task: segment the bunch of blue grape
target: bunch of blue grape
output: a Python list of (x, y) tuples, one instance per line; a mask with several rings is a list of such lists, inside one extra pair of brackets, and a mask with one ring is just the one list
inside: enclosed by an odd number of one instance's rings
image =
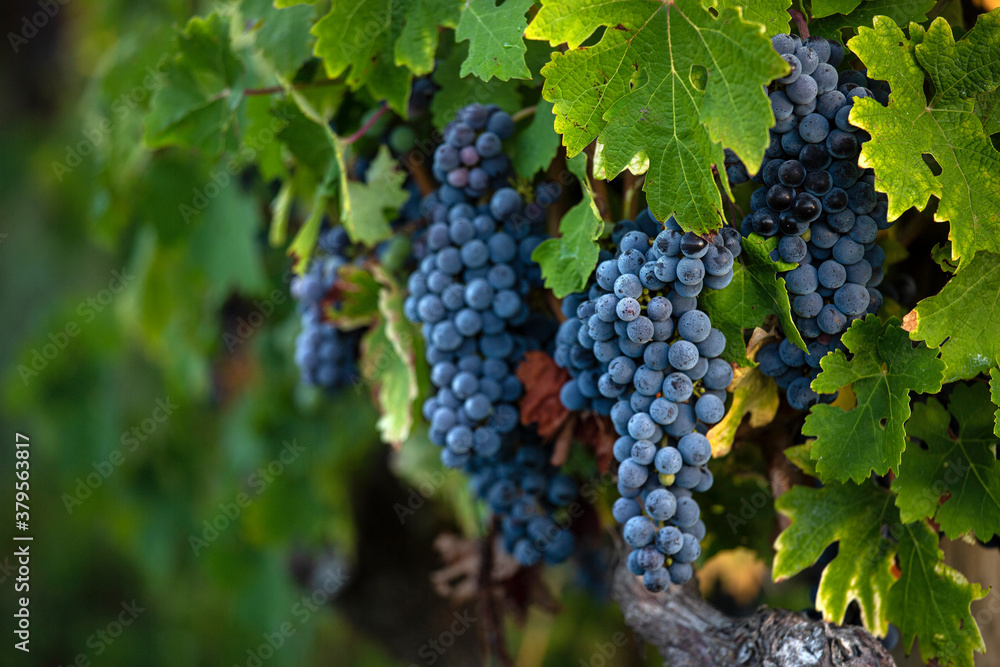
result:
[(653, 226), (654, 235), (648, 234), (650, 215), (647, 210), (637, 221), (618, 224), (611, 238), (618, 248), (616, 256), (598, 263), (595, 285), (576, 308), (576, 344), (591, 352), (595, 364), (565, 384), (561, 396), (566, 408), (577, 411), (589, 405), (606, 405), (619, 438), (612, 449), (618, 464), (618, 498), (612, 507), (615, 520), (624, 525), (624, 540), (631, 548), (626, 566), (654, 593), (689, 581), (706, 529), (693, 493), (708, 490), (714, 480), (707, 466), (712, 450), (705, 433), (725, 416), (726, 391), (733, 378), (733, 367), (720, 357), (727, 343), (721, 331), (712, 327), (709, 316), (698, 308), (697, 297), (704, 288), (723, 289), (732, 281), (734, 262), (741, 252), (741, 236), (735, 229), (725, 228), (710, 238), (683, 232), (673, 219)]
[[(836, 71), (846, 55), (840, 43), (819, 37), (801, 38), (783, 33), (772, 37), (773, 47), (792, 68), (789, 74), (775, 82), (769, 94), (776, 121), (761, 168), (752, 180), (762, 185), (751, 196), (752, 213), (743, 220), (740, 233), (780, 238), (774, 257), (797, 267), (782, 274), (791, 299), (794, 322), (807, 345), (805, 352), (786, 339), (760, 348), (756, 358), (763, 373), (776, 378), (791, 406), (802, 411), (815, 403), (832, 401), (836, 394), (818, 395), (809, 386), (820, 370), (819, 361), (826, 353), (844, 348), (839, 337), (854, 321), (880, 309), (883, 295), (875, 288), (882, 282), (885, 254), (875, 241), (880, 230), (888, 229), (886, 196), (874, 190), (874, 171), (858, 167), (860, 148), (871, 136), (850, 123), (849, 116), (855, 100), (869, 96), (887, 105), (889, 90), (884, 82), (870, 80), (861, 72), (851, 69)], [(726, 170), (731, 182), (740, 183), (748, 179), (744, 166), (729, 151)]]
[(528, 303), (529, 291), (540, 284), (540, 269), (530, 256), (543, 238), (537, 229), (544, 218), (544, 203), (558, 196), (558, 189), (546, 184), (536, 189), (536, 202), (525, 204), (521, 195), (507, 184), (513, 176), (501, 142), (514, 131), (511, 117), (496, 107), (473, 104), (462, 109), (444, 130), (445, 143), (436, 149), (432, 171), (442, 185), (422, 203), (429, 226), (415, 244), (420, 266), (409, 276), (404, 312), (411, 321), (421, 324), (434, 392), (421, 409), (430, 424), (429, 438), (442, 448), (441, 459), (446, 467), (464, 469), (470, 476), (471, 486), (499, 518), (505, 547), (521, 564), (558, 563), (569, 557), (575, 544), (571, 533), (559, 525), (553, 512), (575, 499), (578, 485), (553, 467), (536, 434), (519, 424), (517, 402), (524, 390), (514, 371), (526, 351), (546, 346), (554, 334), (552, 322), (532, 313)]
[(296, 339), (295, 360), (304, 382), (332, 392), (354, 382), (358, 375), (357, 363), (362, 330), (343, 331), (328, 320), (324, 311), (329, 293), (337, 281), (339, 268), (350, 261), (345, 255), (349, 240), (343, 228), (338, 226), (324, 231), (318, 241), (319, 251), (304, 275), (292, 279), (291, 292), (298, 305), (302, 328)]
[[(599, 394), (598, 381), (602, 372), (601, 367), (607, 360), (598, 359), (594, 353), (594, 346), (584, 325), (594, 313), (594, 302), (605, 293), (592, 277), (587, 292), (571, 294), (564, 298), (561, 305), (564, 320), (558, 329), (554, 359), (557, 365), (568, 370), (572, 379), (561, 388), (561, 402), (569, 409), (575, 411), (592, 411), (605, 416), (609, 415), (615, 400)], [(641, 231), (649, 237), (655, 237), (662, 227), (646, 210), (639, 214), (635, 221), (627, 220), (617, 223), (612, 232), (612, 240), (616, 245), (624, 235), (631, 231)], [(602, 248), (598, 260), (599, 264), (614, 258), (613, 254)]]

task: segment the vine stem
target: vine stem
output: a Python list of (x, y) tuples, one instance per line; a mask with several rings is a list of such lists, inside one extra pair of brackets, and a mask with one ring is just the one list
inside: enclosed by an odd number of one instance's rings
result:
[(634, 219), (636, 214), (637, 194), (641, 187), (644, 181), (645, 175), (635, 176), (627, 169), (624, 175), (623, 199), (622, 206), (624, 219)]
[(584, 150), (588, 158), (586, 176), (591, 185), (592, 190), (595, 203), (601, 214), (602, 219), (606, 222), (612, 222), (608, 197), (606, 182), (602, 179), (593, 179), (593, 169), (595, 145), (591, 142)]
[(536, 112), (537, 108), (536, 106), (531, 106), (520, 110), (511, 115), (512, 120), (516, 123), (524, 118), (528, 117), (532, 115)]
[[(250, 96), (267, 95), (285, 92), (285, 87), (281, 86), (270, 86), (272, 87), (246, 89), (242, 92), (246, 96)], [(292, 87), (298, 90), (331, 85), (339, 82), (337, 79), (328, 79), (314, 82), (295, 84)]]
[(388, 109), (387, 104), (383, 101), (379, 107), (357, 131), (342, 140), (343, 145), (351, 145), (367, 133), (371, 128)]
[(808, 39), (810, 35), (808, 27), (808, 22), (803, 13), (795, 8), (789, 8), (788, 12), (797, 25), (800, 35), (803, 40)]

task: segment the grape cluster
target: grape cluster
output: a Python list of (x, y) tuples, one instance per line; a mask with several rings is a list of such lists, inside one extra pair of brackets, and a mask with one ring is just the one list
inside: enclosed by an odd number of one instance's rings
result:
[[(792, 68), (789, 74), (775, 82), (769, 94), (776, 121), (761, 168), (752, 180), (762, 185), (751, 196), (752, 213), (743, 220), (740, 233), (780, 238), (772, 257), (797, 266), (782, 274), (790, 296), (794, 322), (808, 346), (805, 352), (786, 339), (760, 348), (756, 358), (763, 373), (776, 378), (792, 407), (802, 410), (819, 401), (832, 401), (836, 394), (818, 395), (809, 386), (819, 371), (819, 359), (830, 351), (844, 348), (839, 338), (853, 321), (878, 310), (883, 299), (876, 287), (882, 282), (885, 254), (875, 242), (879, 230), (888, 229), (886, 196), (874, 190), (874, 171), (857, 166), (861, 146), (871, 135), (850, 123), (849, 116), (855, 100), (871, 96), (883, 105), (888, 103), (888, 86), (883, 82), (870, 80), (861, 72), (850, 69), (837, 71), (845, 56), (841, 44), (819, 37), (801, 38), (780, 33), (772, 38), (772, 46)], [(727, 175), (734, 184), (748, 180), (746, 169), (727, 151)]]
[(332, 392), (353, 382), (358, 375), (357, 363), (361, 334), (361, 330), (342, 331), (328, 321), (324, 313), (324, 306), (330, 292), (337, 280), (339, 268), (349, 261), (344, 254), (349, 242), (346, 232), (339, 226), (324, 231), (318, 240), (319, 252), (313, 259), (304, 275), (293, 278), (291, 285), (291, 293), (298, 303), (302, 329), (296, 340), (295, 359), (302, 378), (308, 383)]
[[(562, 325), (560, 338), (569, 351), (563, 355), (577, 372), (564, 386), (560, 396), (568, 410), (579, 410), (590, 406), (600, 413), (606, 405), (619, 438), (612, 448), (618, 467), (619, 498), (612, 507), (615, 519), (624, 525), (624, 540), (632, 547), (627, 564), (650, 591), (661, 592), (673, 584), (684, 584), (692, 575), (691, 563), (698, 558), (705, 527), (692, 492), (709, 490), (714, 479), (706, 466), (712, 452), (705, 433), (725, 416), (726, 390), (733, 378), (733, 368), (719, 356), (725, 348), (725, 337), (697, 307), (697, 297), (705, 287), (721, 290), (732, 281), (734, 260), (741, 252), (740, 233), (727, 227), (709, 240), (694, 233), (684, 233), (672, 218), (657, 225), (647, 210), (636, 222), (626, 221), (618, 225), (611, 236), (618, 249), (616, 256), (598, 263), (595, 284), (584, 298), (576, 297), (575, 316)], [(593, 361), (573, 363), (575, 345), (589, 352)]]
[(529, 289), (540, 284), (540, 269), (530, 256), (543, 238), (536, 231), (545, 214), (541, 203), (559, 196), (553, 185), (542, 185), (536, 192), (536, 203), (525, 204), (519, 192), (505, 185), (512, 176), (509, 159), (502, 152), (501, 140), (513, 132), (511, 116), (495, 107), (473, 104), (462, 109), (444, 131), (445, 142), (435, 150), (432, 172), (442, 185), (422, 203), (429, 225), (416, 247), (421, 262), (409, 278), (404, 312), (411, 321), (421, 323), (435, 393), (423, 404), (422, 413), (430, 423), (429, 439), (441, 447), (444, 466), (466, 470), (475, 494), (485, 500), (500, 520), (505, 547), (525, 566), (543, 559), (551, 563), (564, 561), (574, 549), (573, 534), (558, 525), (553, 513), (577, 497), (577, 484), (548, 463), (549, 457), (535, 434), (519, 424), (517, 402), (524, 389), (514, 372), (525, 351), (545, 346), (554, 334), (552, 321), (533, 314), (528, 304)]

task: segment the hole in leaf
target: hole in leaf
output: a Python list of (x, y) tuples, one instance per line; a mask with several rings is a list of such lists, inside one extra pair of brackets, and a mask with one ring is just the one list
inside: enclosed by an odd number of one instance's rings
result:
[(718, 10), (713, 7), (709, 7), (708, 10), (712, 15), (712, 16), (717, 18), (719, 14)]
[(699, 91), (704, 92), (707, 84), (708, 71), (704, 66), (697, 64), (692, 64), (689, 73), (689, 79), (692, 85)]
[(884, 417), (880, 419), (879, 423), (881, 428), (885, 429), (887, 425), (887, 418)]
[(922, 157), (924, 161), (930, 169), (934, 176), (938, 176), (942, 173), (943, 169), (936, 160), (930, 153), (922, 153)]

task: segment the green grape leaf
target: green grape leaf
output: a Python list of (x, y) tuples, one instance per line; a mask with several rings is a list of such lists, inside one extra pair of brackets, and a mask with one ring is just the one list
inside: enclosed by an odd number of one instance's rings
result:
[(973, 651), (985, 652), (985, 646), (979, 629), (970, 612), (970, 603), (985, 596), (986, 592), (977, 583), (969, 583), (963, 575), (943, 562), (943, 554), (938, 547), (938, 534), (925, 523), (914, 523), (896, 527), (901, 575), (889, 591), (886, 603), (893, 623), (899, 627), (903, 646), (910, 652), (915, 637), (919, 637), (921, 655), (925, 662), (935, 656), (942, 664), (973, 667)]
[(388, 274), (376, 269), (374, 276), (384, 286), (378, 293), (378, 310), (381, 316), (376, 325), (363, 337), (360, 367), (364, 381), (373, 387), (375, 398), (381, 414), (376, 424), (383, 441), (397, 447), (408, 438), (415, 420), (414, 405), (419, 395), (416, 343), (419, 339), (417, 327), (405, 318), (402, 312), (404, 293)]
[(317, 180), (323, 178), (335, 156), (334, 138), (326, 127), (318, 124), (294, 107), (289, 107), (284, 110), (285, 123), (278, 132), (278, 137), (295, 159), (296, 165), (309, 170)]
[(860, 27), (871, 27), (876, 16), (887, 16), (900, 25), (905, 25), (912, 21), (919, 23), (927, 20), (927, 14), (935, 4), (935, 0), (865, 0), (848, 14), (839, 13), (812, 20), (809, 25), (812, 34), (842, 41), (841, 30), (846, 28), (855, 31)]
[(929, 346), (941, 348), (941, 357), (946, 366), (945, 382), (971, 378), (988, 370), (1000, 354), (1000, 298), (1000, 256), (981, 253), (953, 276), (939, 294), (920, 301), (915, 309), (904, 318), (904, 324), (912, 339), (926, 342)]
[(898, 472), (901, 455), (905, 447), (904, 425), (910, 416), (910, 392), (933, 393), (940, 391), (944, 364), (937, 356), (937, 351), (920, 344), (915, 347), (894, 317), (883, 325), (875, 315), (868, 315), (865, 319), (856, 321), (842, 336), (842, 342), (853, 355), (850, 362), (841, 350), (825, 355), (820, 362), (822, 371), (812, 383), (812, 390), (821, 393), (832, 393), (849, 384), (857, 398), (857, 406), (849, 411), (833, 405), (820, 404), (813, 407), (802, 428), (803, 435), (816, 437), (810, 454), (817, 462), (817, 470), (824, 481), (852, 479), (859, 483), (868, 478), (872, 472), (883, 476), (889, 469)]
[(394, 212), (404, 205), (409, 198), (409, 193), (403, 186), (407, 175), (397, 168), (397, 162), (386, 145), (382, 144), (368, 171), (366, 184), (346, 179), (347, 170), (344, 165), (344, 146), (338, 142), (336, 153), (342, 174), (341, 183), (341, 222), (352, 241), (371, 247), (392, 235), (390, 221), (394, 216), (386, 215), (387, 211)]
[(729, 8), (741, 8), (743, 18), (747, 21), (762, 24), (765, 28), (765, 34), (770, 37), (776, 34), (787, 33), (790, 19), (788, 11), (792, 4), (792, 0), (756, 0), (752, 2), (746, 2), (746, 0), (704, 0), (703, 3), (706, 7), (710, 6), (718, 10)]
[(958, 269), (952, 259), (952, 253), (950, 240), (933, 246), (931, 250), (931, 257), (939, 266), (943, 272), (954, 274)]
[(228, 21), (214, 13), (206, 17), (193, 17), (175, 40), (175, 54), (161, 67), (165, 82), (153, 94), (145, 121), (144, 143), (151, 149), (174, 145), (198, 148), (217, 155), (224, 149), (235, 112), (242, 100), (241, 92), (244, 69), (231, 48)]
[(990, 135), (1000, 132), (1000, 87), (990, 92), (981, 93), (976, 96), (975, 113), (980, 119), (985, 134)]
[(460, 74), (463, 78), (471, 73), (485, 81), (489, 81), (494, 76), (503, 81), (513, 78), (520, 79), (531, 79), (531, 74), (525, 62), (526, 47), (523, 38), (527, 22), (524, 14), (533, 6), (533, 0), (506, 0), (499, 6), (495, 6), (495, 0), (467, 0), (456, 30), (455, 38), (457, 42), (469, 41), (469, 53), (462, 66)]
[(740, 260), (734, 263), (734, 277), (729, 286), (720, 290), (705, 290), (700, 297), (701, 308), (709, 315), (714, 325), (726, 336), (727, 345), (721, 356), (726, 360), (744, 366), (753, 365), (746, 355), (746, 345), (743, 338), (743, 331), (761, 326), (769, 315), (777, 315), (788, 339), (804, 350), (806, 345), (794, 323), (791, 313), (790, 300), (783, 280), (776, 276), (776, 272), (788, 270), (794, 266), (772, 259), (769, 254), (777, 247), (777, 237), (765, 239), (755, 233), (742, 241), (743, 249)]
[(327, 212), (327, 205), (330, 198), (337, 194), (336, 185), (340, 175), (339, 163), (332, 159), (328, 166), (328, 170), (321, 182), (316, 185), (313, 193), (309, 215), (297, 232), (287, 250), (287, 254), (293, 258), (293, 270), (300, 275), (304, 274), (316, 244), (323, 219)]
[(336, 78), (347, 71), (347, 82), (353, 91), (365, 87), (375, 99), (385, 99), (391, 108), (402, 115), (406, 115), (412, 77), (411, 71), (404, 66), (397, 64), (396, 45), (403, 33), (410, 12), (414, 6), (413, 0), (401, 0), (394, 2), (383, 0), (358, 0), (354, 2), (333, 2), (329, 12), (312, 27), (312, 34), (317, 38), (313, 53), (323, 61), (329, 78)]
[(555, 157), (560, 145), (559, 136), (553, 129), (554, 117), (552, 104), (542, 99), (538, 104), (530, 124), (518, 132), (513, 139), (512, 162), (516, 173), (520, 176), (530, 179), (538, 172), (547, 168)]
[(516, 81), (502, 81), (496, 78), (487, 83), (476, 77), (462, 77), (459, 73), (468, 50), (467, 44), (459, 44), (453, 48), (447, 58), (438, 64), (432, 76), (441, 89), (435, 93), (431, 102), (431, 109), (434, 125), (440, 129), (453, 120), (457, 110), (471, 103), (494, 104), (511, 114), (521, 108), (521, 97)]
[(811, 18), (819, 18), (829, 16), (833, 14), (849, 14), (856, 9), (862, 0), (813, 0), (811, 7)]
[[(1000, 530), (1000, 463), (995, 456), (997, 439), (994, 433), (994, 418), (989, 387), (982, 382), (971, 386), (959, 384), (952, 393), (947, 410), (935, 397), (929, 397), (926, 404), (916, 404), (906, 428), (907, 435), (922, 441), (922, 445), (911, 442), (903, 454), (899, 476), (892, 481), (892, 489), (897, 495), (896, 503), (904, 523), (932, 517), (950, 539), (972, 531), (985, 542)], [(958, 423), (958, 433), (953, 437), (949, 432), (952, 415)]]
[(348, 330), (370, 325), (378, 314), (378, 303), (380, 284), (369, 270), (354, 264), (346, 264), (338, 269), (338, 276), (329, 296), (330, 303), (324, 310), (328, 320), (336, 325), (338, 329)]
[[(872, 99), (857, 101), (849, 117), (854, 124), (867, 130), (873, 138), (864, 144), (858, 164), (877, 170), (876, 188), (889, 195), (889, 220), (894, 220), (910, 207), (925, 208), (932, 194), (940, 200), (933, 217), (938, 221), (949, 220), (954, 257), (962, 264), (971, 260), (980, 249), (1000, 253), (1000, 153), (994, 148), (973, 110), (976, 93), (990, 91), (1000, 83), (1000, 68), (990, 65), (1000, 61), (1000, 9), (979, 17), (978, 24), (956, 43), (945, 19), (937, 18), (926, 32), (918, 25), (911, 23), (909, 39), (894, 22), (884, 17), (876, 17), (873, 28), (861, 28), (848, 45), (867, 65), (869, 77), (888, 81), (893, 91), (887, 108)], [(928, 102), (923, 91), (926, 76), (934, 83), (934, 97)], [(923, 156), (932, 156), (941, 173), (935, 175)]]
[(312, 38), (310, 31), (315, 13), (314, 7), (307, 5), (300, 5), (284, 9), (276, 9), (268, 1), (256, 7), (249, 7), (247, 2), (240, 6), (246, 18), (257, 20), (260, 24), (254, 32), (254, 43), (259, 52), (276, 67), (278, 71), (287, 75), (293, 75), (312, 55)]
[(583, 291), (595, 268), (600, 250), (597, 241), (604, 231), (604, 222), (598, 211), (586, 174), (587, 162), (585, 154), (579, 154), (567, 161), (568, 167), (578, 178), (584, 191), (583, 199), (565, 214), (559, 223), (560, 237), (543, 240), (532, 253), (532, 259), (540, 265), (546, 287), (552, 290), (555, 296), (561, 298), (571, 293)]
[[(590, 0), (545, 0), (528, 28), (527, 37), (547, 41), (553, 46), (566, 42), (569, 50), (555, 53), (542, 71), (545, 81), (543, 96), (554, 103), (557, 129), (570, 156), (576, 154), (597, 137), (605, 144), (604, 159), (608, 177), (618, 174), (641, 152), (651, 160), (643, 185), (651, 211), (660, 220), (673, 214), (684, 229), (707, 233), (724, 222), (721, 197), (711, 167), (723, 163), (722, 145), (729, 147), (755, 171), (769, 142), (768, 129), (774, 122), (764, 87), (787, 70), (787, 66), (773, 50), (760, 24), (746, 22), (738, 9), (724, 8), (715, 17), (696, 0), (678, 0), (669, 4), (647, 0), (623, 0), (612, 3), (595, 3)], [(607, 28), (597, 45), (579, 48), (602, 25)]]
[(260, 213), (255, 201), (237, 187), (223, 187), (205, 210), (200, 221), (194, 223), (189, 242), (190, 246), (188, 257), (205, 275), (212, 289), (224, 295), (231, 290), (247, 293), (262, 293), (267, 285), (256, 238), (261, 226)]
[(276, 248), (284, 245), (287, 238), (288, 224), (292, 206), (294, 189), (291, 181), (286, 181), (281, 187), (278, 193), (272, 201), (270, 207), (272, 214), (270, 223), (268, 241), (271, 246)]
[(785, 456), (790, 462), (809, 476), (814, 477), (818, 476), (815, 469), (815, 463), (810, 456), (811, 446), (811, 442), (786, 448), (784, 451)]
[(407, 17), (407, 21), (395, 46), (395, 61), (397, 65), (406, 66), (417, 75), (428, 74), (434, 70), (434, 60), (438, 45), (439, 27), (457, 28), (462, 5), (461, 0), (414, 0)]
[(780, 581), (798, 573), (815, 563), (831, 543), (839, 542), (838, 554), (824, 569), (817, 594), (816, 606), (827, 622), (842, 623), (847, 607), (853, 599), (858, 602), (865, 627), (883, 637), (888, 630), (887, 593), (895, 582), (891, 571), (896, 544), (882, 536), (883, 525), (899, 525), (898, 512), (888, 490), (867, 481), (860, 486), (831, 482), (818, 489), (796, 485), (778, 498), (775, 504), (777, 510), (791, 519), (791, 524), (776, 538), (773, 574), (775, 581)]
[[(995, 419), (994, 434), (1000, 438), (1000, 368), (994, 367), (989, 371), (990, 379), (991, 397), (994, 404), (998, 406), (995, 412)], [(1000, 357), (996, 360), (1000, 364)]]

